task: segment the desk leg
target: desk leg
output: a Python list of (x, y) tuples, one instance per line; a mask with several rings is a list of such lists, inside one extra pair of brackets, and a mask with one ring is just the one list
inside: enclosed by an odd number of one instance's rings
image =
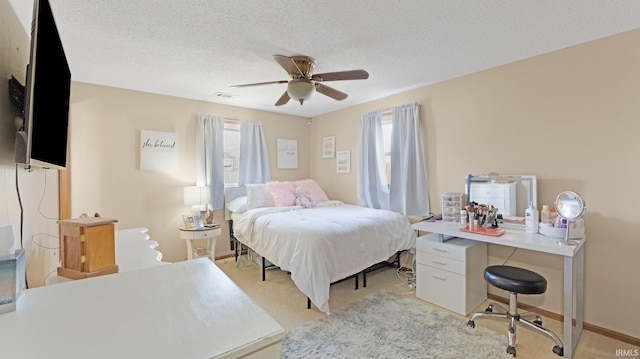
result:
[[(584, 247), (583, 245), (574, 257), (564, 257), (564, 306), (563, 310), (564, 320), (563, 328), (564, 352), (564, 356), (568, 358), (572, 357), (583, 329), (584, 293)], [(575, 312), (576, 320), (576, 327), (573, 326), (574, 305), (573, 288), (574, 270), (573, 266), (575, 257), (576, 261), (575, 276), (576, 284)]]
[(564, 303), (563, 312), (564, 320), (563, 324), (564, 356), (568, 358), (572, 358), (573, 350), (572, 340), (573, 334), (573, 323), (572, 325), (573, 317), (573, 261), (572, 257), (564, 256), (564, 282), (563, 286), (564, 290)]

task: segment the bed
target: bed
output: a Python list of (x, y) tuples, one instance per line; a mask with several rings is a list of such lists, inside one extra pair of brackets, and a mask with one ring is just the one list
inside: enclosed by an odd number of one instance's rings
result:
[(282, 205), (277, 200), (272, 204), (265, 188), (260, 188), (262, 198), (255, 201), (256, 185), (225, 189), (226, 209), (226, 218), (230, 220), (231, 228), (236, 239), (276, 266), (291, 273), (291, 278), (300, 291), (322, 312), (329, 313), (329, 290), (330, 284), (355, 275), (374, 265), (390, 258), (400, 251), (415, 247), (416, 236), (407, 218), (398, 213), (346, 204), (340, 201), (330, 200), (318, 192), (319, 186), (312, 181), (315, 190), (311, 191), (318, 200), (313, 207)]

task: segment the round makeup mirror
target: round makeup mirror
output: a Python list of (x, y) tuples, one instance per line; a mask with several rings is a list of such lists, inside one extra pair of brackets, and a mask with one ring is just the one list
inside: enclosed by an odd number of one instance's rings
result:
[(584, 214), (586, 207), (584, 202), (580, 195), (571, 191), (564, 191), (558, 195), (555, 201), (556, 212), (561, 217), (567, 220), (567, 227), (565, 239), (565, 244), (576, 244), (569, 241), (569, 230), (571, 226), (571, 222), (580, 219)]

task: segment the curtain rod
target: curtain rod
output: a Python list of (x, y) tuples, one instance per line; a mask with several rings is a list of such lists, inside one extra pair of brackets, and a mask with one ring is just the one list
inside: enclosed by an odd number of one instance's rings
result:
[[(392, 115), (394, 110), (394, 108), (391, 108), (387, 109), (381, 110), (381, 115), (384, 116)], [(419, 107), (421, 106), (417, 103), (414, 103)]]

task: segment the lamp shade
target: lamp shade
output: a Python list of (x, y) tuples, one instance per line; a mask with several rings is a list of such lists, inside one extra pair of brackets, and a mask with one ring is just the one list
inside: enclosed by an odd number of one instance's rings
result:
[(290, 98), (298, 101), (302, 104), (306, 100), (307, 100), (313, 96), (315, 92), (315, 87), (314, 83), (310, 80), (305, 78), (298, 78), (290, 81), (287, 88), (287, 92)]
[(208, 204), (208, 186), (188, 186), (184, 188), (184, 204), (191, 206), (197, 206), (204, 205)]

